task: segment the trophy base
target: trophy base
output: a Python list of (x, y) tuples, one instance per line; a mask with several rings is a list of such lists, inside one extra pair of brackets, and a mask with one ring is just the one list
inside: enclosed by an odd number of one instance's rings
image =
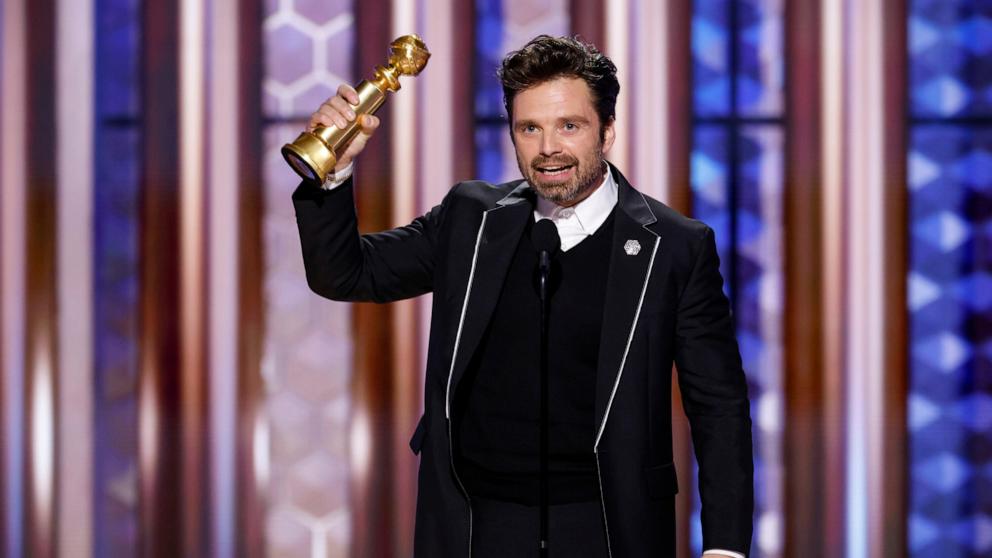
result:
[(284, 145), (281, 151), (284, 158), (297, 174), (305, 180), (318, 183), (323, 183), (336, 164), (337, 159), (333, 152), (319, 138), (308, 132), (304, 132), (292, 143)]

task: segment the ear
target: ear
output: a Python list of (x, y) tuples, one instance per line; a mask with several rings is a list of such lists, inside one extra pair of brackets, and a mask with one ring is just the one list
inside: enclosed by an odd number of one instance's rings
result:
[(616, 138), (615, 123), (615, 118), (611, 118), (604, 126), (603, 135), (603, 144), (602, 151), (603, 155), (606, 155), (614, 143)]

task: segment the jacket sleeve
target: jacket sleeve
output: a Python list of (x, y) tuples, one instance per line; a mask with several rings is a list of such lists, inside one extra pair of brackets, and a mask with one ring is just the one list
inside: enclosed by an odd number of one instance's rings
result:
[(329, 299), (344, 301), (388, 302), (421, 295), (432, 290), (438, 228), (442, 212), (441, 205), (405, 226), (373, 234), (359, 235), (352, 182), (350, 178), (346, 183), (332, 190), (324, 190), (304, 182), (294, 192), (293, 197), (308, 285), (314, 292)]
[(699, 467), (699, 483), (702, 508), (703, 548), (721, 548), (748, 554), (752, 531), (753, 497), (753, 465), (751, 424), (746, 381), (734, 332), (729, 303), (722, 290), (723, 280), (719, 271), (719, 260), (712, 230), (706, 226), (697, 241), (695, 262), (679, 301), (676, 329), (676, 367), (685, 410), (690, 422), (693, 444)]

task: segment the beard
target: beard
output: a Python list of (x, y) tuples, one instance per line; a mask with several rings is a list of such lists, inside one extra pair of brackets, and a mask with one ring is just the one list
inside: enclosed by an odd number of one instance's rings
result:
[[(602, 142), (580, 158), (567, 155), (551, 157), (538, 156), (528, 163), (521, 160), (518, 152), (517, 157), (518, 167), (533, 189), (542, 197), (560, 206), (569, 206), (584, 198), (586, 194), (602, 182), (605, 164), (602, 155)], [(543, 174), (539, 168), (570, 167), (574, 170), (568, 177), (559, 179)]]

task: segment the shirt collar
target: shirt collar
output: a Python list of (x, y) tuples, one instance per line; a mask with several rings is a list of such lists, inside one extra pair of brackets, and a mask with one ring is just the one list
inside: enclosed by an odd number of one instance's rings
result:
[(618, 200), (618, 186), (608, 168), (602, 183), (588, 197), (577, 204), (569, 208), (559, 206), (550, 201), (538, 196), (535, 211), (535, 219), (549, 218), (555, 221), (566, 218), (574, 213), (575, 218), (583, 229), (590, 234), (596, 231), (599, 227), (609, 216)]

